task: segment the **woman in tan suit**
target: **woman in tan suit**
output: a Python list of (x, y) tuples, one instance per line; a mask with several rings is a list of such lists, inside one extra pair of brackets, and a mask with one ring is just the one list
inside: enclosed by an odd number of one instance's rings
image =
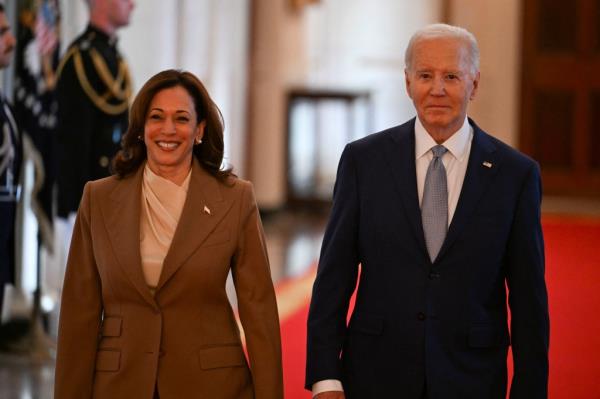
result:
[[(85, 188), (73, 234), (62, 295), (56, 370), (55, 398), (149, 398), (173, 399), (194, 398), (283, 398), (280, 339), (277, 309), (262, 228), (251, 184), (235, 177), (230, 170), (221, 169), (223, 154), (223, 126), (220, 113), (200, 81), (188, 72), (166, 70), (152, 77), (143, 87), (132, 105), (129, 128), (123, 139), (122, 149), (113, 162), (114, 176), (88, 183)], [(239, 314), (245, 333), (249, 363), (246, 359), (235, 317), (225, 291), (225, 283), (230, 270), (236, 287)]]

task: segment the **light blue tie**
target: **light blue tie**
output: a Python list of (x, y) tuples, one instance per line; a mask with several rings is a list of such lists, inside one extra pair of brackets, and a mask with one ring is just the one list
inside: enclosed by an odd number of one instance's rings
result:
[(431, 150), (433, 154), (433, 158), (428, 167), (424, 187), (421, 211), (422, 219), (422, 224), (424, 232), (427, 249), (432, 263), (436, 258), (446, 237), (448, 222), (448, 198), (446, 170), (442, 162), (442, 156), (447, 150), (443, 145), (435, 145)]

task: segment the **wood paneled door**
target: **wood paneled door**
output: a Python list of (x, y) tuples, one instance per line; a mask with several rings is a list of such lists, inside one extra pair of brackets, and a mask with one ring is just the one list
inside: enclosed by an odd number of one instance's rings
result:
[(600, 196), (600, 0), (528, 0), (523, 2), (523, 29), (521, 139), (521, 149), (541, 163), (545, 194)]

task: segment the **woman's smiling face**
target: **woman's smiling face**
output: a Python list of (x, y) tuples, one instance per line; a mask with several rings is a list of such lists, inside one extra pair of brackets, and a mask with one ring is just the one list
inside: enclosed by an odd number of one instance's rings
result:
[(192, 163), (192, 152), (194, 144), (203, 137), (205, 122), (197, 120), (197, 115), (193, 99), (183, 86), (175, 86), (166, 88), (156, 93), (151, 102), (147, 114), (144, 129), (144, 140), (146, 145), (148, 165), (153, 172), (164, 177), (187, 175)]

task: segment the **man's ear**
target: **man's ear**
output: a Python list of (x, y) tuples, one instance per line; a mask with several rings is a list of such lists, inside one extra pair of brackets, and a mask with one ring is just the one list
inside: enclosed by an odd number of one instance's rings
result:
[(479, 85), (480, 77), (480, 73), (478, 70), (473, 81), (473, 88), (469, 99), (472, 100), (474, 99), (477, 93)]
[(408, 97), (412, 99), (410, 87), (411, 82), (410, 73), (406, 67), (404, 71), (405, 75), (405, 86)]

